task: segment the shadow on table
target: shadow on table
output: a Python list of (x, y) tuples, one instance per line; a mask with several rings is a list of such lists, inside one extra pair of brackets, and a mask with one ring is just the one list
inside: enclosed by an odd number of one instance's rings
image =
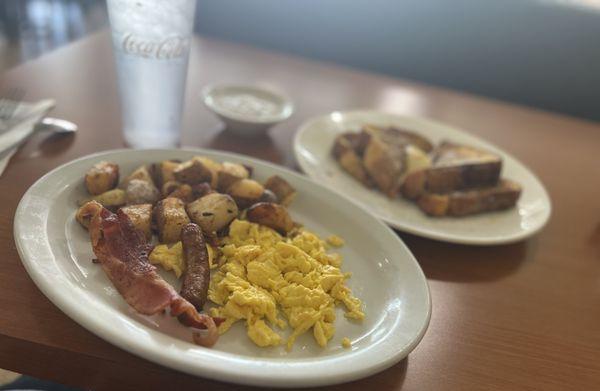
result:
[(537, 241), (535, 237), (528, 240), (512, 244), (492, 246), (471, 246), (439, 242), (402, 233), (401, 236), (416, 257), (428, 279), (445, 281), (466, 282), (492, 281), (506, 277), (516, 272), (525, 261), (533, 256), (537, 247)]
[[(401, 389), (405, 379), (408, 363), (408, 357), (393, 366), (383, 371), (369, 377), (351, 382), (330, 386), (311, 388), (309, 390), (320, 391), (330, 390), (339, 391), (347, 391), (362, 390), (368, 387), (373, 388), (372, 384), (376, 384), (376, 390), (397, 390)], [(276, 388), (254, 387), (242, 386), (203, 379), (200, 383), (203, 389), (209, 390), (230, 391), (243, 389), (254, 390), (281, 390), (281, 388)], [(179, 389), (175, 384), (173, 389)]]
[(50, 157), (58, 155), (62, 153), (66, 150), (74, 143), (77, 134), (40, 134), (32, 137), (27, 143), (25, 152), (29, 158), (41, 156)]
[(219, 132), (202, 147), (204, 147), (233, 152), (259, 158), (263, 160), (267, 160), (271, 162), (278, 163), (282, 161), (282, 157), (277, 148), (272, 138), (267, 134), (263, 136), (251, 137), (236, 136), (226, 130), (221, 128)]
[(358, 380), (354, 382), (341, 384), (336, 386), (323, 387), (322, 390), (332, 390), (343, 391), (363, 389), (369, 387), (374, 387), (371, 385), (376, 384), (376, 390), (399, 390), (404, 382), (408, 364), (408, 357), (407, 357), (395, 365), (377, 374), (362, 380)]
[(28, 376), (23, 375), (18, 378), (12, 382), (4, 385), (0, 386), (0, 390), (5, 391), (27, 390), (44, 391), (83, 391), (83, 390), (76, 388), (69, 387), (58, 383), (53, 382), (35, 378)]
[(594, 248), (595, 248), (597, 254), (597, 258), (600, 259), (600, 223), (598, 223), (595, 227), (591, 233), (589, 237), (589, 244)]

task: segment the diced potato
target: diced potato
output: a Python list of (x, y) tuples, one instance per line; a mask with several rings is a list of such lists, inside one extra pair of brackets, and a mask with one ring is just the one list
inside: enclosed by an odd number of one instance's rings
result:
[(197, 199), (204, 196), (205, 195), (210, 193), (214, 191), (212, 189), (209, 183), (200, 183), (192, 186), (192, 191), (193, 199)]
[(122, 189), (113, 189), (103, 193), (95, 196), (90, 199), (86, 199), (79, 202), (80, 206), (90, 201), (95, 201), (99, 203), (103, 206), (109, 209), (114, 210), (126, 204), (127, 200), (126, 192)]
[(126, 189), (130, 181), (134, 180), (139, 180), (147, 182), (154, 186), (154, 182), (147, 165), (142, 165), (135, 170), (128, 176), (124, 180), (119, 187)]
[(238, 216), (238, 208), (233, 198), (228, 195), (214, 192), (206, 195), (187, 205), (187, 212), (192, 221), (200, 226), (204, 232), (208, 234), (219, 231), (225, 227), (234, 219)]
[(175, 178), (178, 182), (185, 183), (192, 185), (205, 182), (212, 183), (213, 177), (213, 171), (199, 159), (194, 158), (179, 165), (173, 172)]
[(283, 234), (286, 234), (294, 228), (294, 224), (286, 208), (279, 204), (264, 202), (253, 204), (247, 211), (246, 216), (249, 221), (271, 228)]
[(143, 232), (147, 240), (150, 240), (152, 236), (151, 225), (152, 227), (152, 211), (153, 207), (152, 204), (139, 204), (135, 205), (126, 206), (119, 209), (127, 215), (132, 222), (135, 228)]
[(76, 219), (83, 227), (88, 228), (94, 215), (100, 211), (102, 207), (102, 205), (96, 201), (89, 201), (82, 205), (78, 210), (76, 214)]
[(101, 194), (116, 187), (119, 179), (119, 167), (117, 164), (104, 161), (101, 161), (88, 170), (85, 176), (85, 184), (88, 192), (92, 195), (96, 195)]
[(279, 203), (278, 200), (277, 196), (272, 191), (268, 189), (264, 189), (263, 193), (261, 196), (258, 201), (261, 202)]
[(242, 179), (231, 184), (227, 190), (226, 193), (232, 196), (240, 209), (244, 209), (257, 202), (264, 193), (264, 188), (261, 184), (254, 180), (248, 179)]
[(216, 189), (218, 184), (218, 174), (222, 167), (221, 163), (216, 162), (209, 158), (201, 156), (197, 156), (192, 159), (202, 162), (208, 169), (211, 173), (211, 179), (209, 183), (213, 189)]
[(134, 179), (129, 181), (126, 188), (127, 200), (127, 205), (144, 204), (148, 203), (152, 204), (156, 203), (159, 199), (160, 195), (153, 183), (138, 179)]
[(182, 184), (180, 182), (173, 180), (166, 182), (162, 184), (161, 190), (161, 194), (163, 198), (169, 197), (168, 196), (168, 195), (179, 188)]
[(191, 186), (187, 184), (183, 184), (176, 181), (169, 181), (163, 185), (162, 193), (163, 197), (173, 197), (178, 198), (185, 202), (185, 203), (190, 202), (194, 199), (193, 191)]
[(159, 232), (159, 240), (163, 243), (172, 243), (180, 240), (181, 232), (183, 226), (190, 222), (189, 218), (185, 210), (185, 205), (183, 201), (177, 198), (169, 197), (158, 202), (155, 207), (153, 212), (155, 221)]
[(170, 160), (166, 160), (161, 162), (153, 164), (152, 167), (152, 172), (155, 184), (160, 188), (166, 183), (171, 181), (175, 181), (174, 171), (178, 168), (181, 163), (177, 161)]
[(217, 188), (221, 191), (225, 191), (232, 183), (242, 179), (246, 179), (249, 178), (249, 171), (243, 165), (229, 162), (225, 162), (221, 164), (221, 168), (218, 173), (218, 184)]
[(264, 186), (266, 189), (270, 190), (276, 195), (278, 199), (280, 204), (287, 206), (291, 204), (297, 193), (294, 187), (293, 187), (284, 179), (277, 175), (273, 175), (267, 179)]

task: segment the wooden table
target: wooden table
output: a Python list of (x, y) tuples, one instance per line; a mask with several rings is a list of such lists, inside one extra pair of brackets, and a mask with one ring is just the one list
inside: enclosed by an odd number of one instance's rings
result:
[[(600, 200), (600, 125), (593, 123), (403, 81), (199, 37), (193, 43), (188, 84), (183, 142), (187, 146), (201, 146), (240, 152), (294, 167), (290, 141), (299, 124), (309, 117), (338, 109), (370, 108), (434, 118), (486, 138), (516, 156), (540, 177), (552, 198), (554, 211), (549, 224), (539, 235), (521, 243), (492, 247), (472, 247), (442, 243), (399, 233), (419, 261), (429, 280), (433, 303), (432, 321), (422, 342), (408, 358), (378, 375), (333, 389), (484, 390), (588, 390), (600, 388)], [(17, 154), (0, 181), (0, 367), (69, 384), (94, 389), (208, 389), (236, 389), (240, 387), (199, 379), (158, 366), (110, 345), (79, 326), (46, 299), (25, 273), (16, 251), (12, 234), (13, 216), (18, 201), (31, 184), (50, 169), (84, 154), (123, 146), (113, 61), (107, 32), (103, 32), (3, 74), (0, 90), (16, 85), (27, 90), (27, 99), (53, 97), (59, 102), (53, 114), (76, 122), (82, 131), (73, 139), (33, 139)], [(272, 130), (270, 137), (252, 141), (239, 139), (222, 132), (220, 123), (200, 104), (199, 89), (208, 82), (253, 82), (288, 92), (295, 100), (297, 110), (292, 119)]]

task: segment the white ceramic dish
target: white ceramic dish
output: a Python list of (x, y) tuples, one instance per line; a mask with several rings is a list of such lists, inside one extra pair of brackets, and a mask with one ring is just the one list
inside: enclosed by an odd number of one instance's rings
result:
[[(23, 196), (15, 215), (14, 234), (17, 248), (28, 273), (46, 296), (70, 317), (87, 329), (115, 345), (154, 362), (192, 374), (228, 382), (265, 386), (294, 387), (324, 385), (354, 380), (385, 369), (405, 357), (421, 340), (429, 322), (431, 306), (427, 282), (417, 262), (402, 241), (389, 228), (356, 204), (294, 172), (265, 162), (229, 153), (205, 150), (117, 150), (87, 156), (63, 165), (42, 177)], [(83, 177), (87, 169), (100, 160), (117, 162), (125, 174), (141, 164), (175, 158), (184, 159), (201, 154), (221, 162), (225, 160), (253, 165), (258, 181), (278, 173), (298, 189), (298, 196), (290, 208), (293, 218), (321, 235), (337, 234), (345, 238), (347, 243), (340, 251), (344, 258), (343, 270), (354, 273), (349, 284), (356, 296), (363, 300), (367, 319), (361, 323), (351, 323), (344, 318), (342, 309), (337, 312), (336, 334), (325, 349), (318, 348), (309, 334), (303, 335), (296, 343), (291, 353), (286, 353), (283, 346), (261, 350), (250, 342), (241, 323), (236, 324), (211, 350), (190, 343), (190, 331), (168, 316), (143, 316), (134, 312), (118, 294), (100, 267), (91, 262), (93, 255), (87, 233), (74, 219), (77, 200), (85, 196)], [(341, 348), (340, 341), (345, 335), (352, 340), (352, 349)], [(171, 275), (163, 273), (166, 279), (175, 285)]]
[(233, 85), (209, 85), (202, 90), (202, 96), (204, 104), (220, 118), (226, 125), (227, 131), (243, 136), (250, 137), (259, 136), (263, 134), (272, 126), (289, 118), (293, 112), (294, 108), (290, 99), (284, 95), (255, 86)]
[[(397, 229), (428, 238), (457, 243), (481, 245), (508, 243), (521, 240), (538, 232), (547, 222), (551, 213), (551, 203), (547, 193), (539, 179), (521, 163), (504, 151), (476, 137), (446, 125), (422, 118), (398, 116), (382, 112), (365, 110), (361, 111), (337, 112), (309, 120), (301, 126), (295, 137), (294, 144), (294, 152), (299, 165), (307, 175), (319, 182), (360, 203), (381, 219)], [(503, 159), (503, 167), (502, 176), (518, 181), (523, 187), (523, 192), (516, 208), (509, 210), (459, 218), (434, 218), (426, 216), (413, 203), (403, 199), (390, 199), (378, 191), (364, 187), (343, 170), (331, 156), (330, 149), (337, 134), (345, 131), (354, 130), (358, 131), (362, 125), (370, 123), (383, 126), (393, 125), (420, 133), (436, 143), (444, 139), (483, 148), (499, 154)]]

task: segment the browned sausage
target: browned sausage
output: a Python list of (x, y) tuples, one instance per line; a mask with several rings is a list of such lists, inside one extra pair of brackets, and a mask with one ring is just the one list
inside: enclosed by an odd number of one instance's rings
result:
[(183, 248), (183, 253), (186, 264), (186, 271), (184, 272), (182, 286), (180, 294), (200, 311), (206, 301), (208, 292), (210, 276), (209, 259), (205, 241), (200, 227), (193, 223), (188, 223), (183, 228), (181, 232), (181, 237)]

